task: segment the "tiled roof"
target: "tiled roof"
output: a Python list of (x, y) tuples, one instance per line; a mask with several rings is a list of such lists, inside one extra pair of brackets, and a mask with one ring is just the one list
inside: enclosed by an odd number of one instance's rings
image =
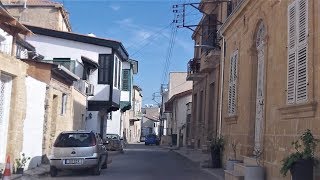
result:
[[(34, 6), (62, 6), (62, 4), (51, 0), (26, 0), (27, 4), (25, 5)], [(21, 5), (19, 4), (23, 5), (25, 1), (23, 0), (9, 0), (11, 1), (3, 2), (4, 5)]]

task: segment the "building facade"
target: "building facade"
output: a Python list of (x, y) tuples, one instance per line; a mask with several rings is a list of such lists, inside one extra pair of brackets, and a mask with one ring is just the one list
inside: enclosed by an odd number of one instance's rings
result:
[(178, 147), (186, 147), (187, 143), (187, 132), (187, 128), (188, 108), (187, 104), (191, 103), (192, 99), (192, 89), (176, 94), (169, 99), (165, 104), (165, 112), (170, 112), (171, 114), (172, 120), (171, 118), (172, 126), (172, 130), (173, 134), (177, 134), (177, 142), (172, 144), (177, 146)]
[(197, 149), (201, 149), (207, 152), (211, 140), (217, 136), (218, 129), (219, 115), (218, 105), (219, 99), (220, 65), (221, 43), (219, 39), (217, 31), (221, 25), (225, 18), (225, 13), (223, 13), (225, 8), (225, 3), (210, 1), (202, 1), (199, 5), (199, 9), (203, 14), (203, 16), (192, 36), (194, 43), (194, 56), (188, 63), (188, 72), (187, 81), (193, 81), (193, 83), (191, 125), (190, 134), (188, 141), (189, 146)]
[(105, 137), (107, 126), (108, 113), (119, 110), (120, 106), (121, 86), (122, 79), (121, 78), (122, 67), (124, 62), (128, 61), (128, 55), (121, 42), (84, 35), (54, 30), (32, 26), (27, 26), (37, 35), (26, 39), (28, 42), (36, 47), (38, 52), (44, 56), (44, 60), (61, 65), (82, 79), (74, 83), (74, 86), (87, 95), (87, 112), (85, 116), (85, 128), (99, 133), (104, 137)]
[(71, 25), (69, 19), (69, 15), (61, 3), (56, 2), (48, 0), (27, 0), (23, 1), (19, 0), (0, 0), (6, 8), (13, 17), (23, 24), (31, 25), (51, 29), (62, 31), (71, 31)]
[[(168, 85), (161, 87), (162, 100), (160, 120), (160, 131), (162, 144), (167, 144), (178, 145), (178, 132), (179, 134), (178, 125), (178, 121), (185, 122), (185, 118), (180, 119), (175, 115), (185, 116), (186, 114), (182, 112), (178, 113), (174, 111), (178, 106), (175, 101), (178, 94), (185, 92), (189, 92), (192, 88), (193, 81), (186, 81), (188, 75), (187, 72), (170, 72), (169, 77)], [(191, 101), (187, 99), (180, 101), (183, 111), (185, 110), (187, 103)]]
[(121, 136), (122, 138), (123, 134), (124, 126), (124, 122), (126, 119), (125, 112), (131, 109), (133, 105), (133, 79), (134, 75), (138, 73), (138, 61), (130, 59), (130, 60), (126, 61), (122, 63), (121, 78), (120, 76), (121, 82), (121, 87), (120, 106), (119, 110), (110, 113), (111, 118), (108, 119), (107, 128), (107, 132), (113, 134), (117, 134)]
[(132, 108), (124, 113), (123, 120), (123, 136), (125, 140), (129, 143), (133, 143), (140, 142), (141, 133), (142, 117), (142, 90), (139, 86), (135, 85), (133, 85), (132, 102)]
[(25, 116), (26, 118), (26, 86), (25, 82), (26, 78), (27, 64), (21, 61), (16, 58), (17, 46), (17, 41), (18, 35), (28, 35), (32, 32), (22, 25), (13, 18), (0, 3), (0, 12), (1, 16), (0, 21), (0, 93), (0, 169), (3, 168), (7, 155), (14, 157), (19, 157), (23, 147), (23, 130), (22, 132)]
[[(262, 1), (247, 0), (241, 0), (235, 5), (232, 12), (219, 31), (223, 37), (225, 45), (225, 55), (222, 59), (224, 75), (223, 85), (222, 118), (222, 135), (229, 141), (237, 141), (239, 158), (247, 160), (255, 156), (257, 152), (263, 152), (261, 156), (261, 164), (265, 169), (267, 179), (290, 179), (290, 174), (285, 178), (280, 174), (283, 159), (291, 152), (295, 151), (291, 143), (296, 140), (306, 129), (310, 129), (314, 136), (319, 136), (319, 108), (318, 103), (319, 95), (318, 88), (320, 44), (320, 29), (319, 22), (320, 2), (315, 0)], [(233, 150), (227, 146), (224, 155), (226, 161)], [(320, 178), (316, 170), (315, 179)]]

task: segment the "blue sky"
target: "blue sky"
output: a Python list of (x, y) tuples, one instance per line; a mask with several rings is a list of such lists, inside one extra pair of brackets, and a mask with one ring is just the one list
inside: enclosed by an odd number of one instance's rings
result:
[[(69, 0), (60, 0), (64, 5), (70, 14), (70, 18), (73, 31), (84, 34), (93, 33), (99, 37), (117, 40), (122, 42), (129, 53), (130, 58), (135, 59), (139, 61), (139, 72), (134, 79), (134, 83), (142, 88), (143, 92), (143, 104), (156, 104), (152, 99), (152, 94), (160, 91), (161, 83), (167, 83), (168, 81), (166, 72), (176, 71), (181, 72), (187, 70), (187, 62), (193, 55), (193, 42), (191, 38), (192, 31), (185, 28), (178, 28), (170, 62), (169, 68), (165, 68), (165, 63), (170, 40), (170, 36), (172, 31), (170, 24), (174, 19), (174, 15), (172, 11), (172, 5), (177, 4), (181, 4), (187, 2), (197, 2), (197, 0), (182, 0), (178, 1), (160, 0), (156, 1), (152, 0), (131, 0), (133, 1), (114, 0), (110, 1), (106, 0), (93, 1)], [(188, 20), (197, 24), (199, 18), (192, 18)], [(197, 14), (196, 11), (191, 11), (188, 13)]]

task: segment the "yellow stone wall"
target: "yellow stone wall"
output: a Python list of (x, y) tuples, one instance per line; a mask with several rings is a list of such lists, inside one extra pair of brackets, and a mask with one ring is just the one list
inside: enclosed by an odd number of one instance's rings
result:
[(13, 76), (12, 87), (11, 100), (10, 107), (9, 124), (8, 129), (7, 150), (7, 154), (11, 156), (11, 161), (16, 158), (20, 156), (20, 152), (22, 151), (23, 141), (23, 128), (24, 120), (26, 116), (26, 87), (25, 82), (26, 72), (28, 65), (23, 62), (12, 57), (4, 54), (0, 52), (0, 74), (3, 73)]
[[(231, 149), (228, 144), (233, 140), (239, 141), (238, 150), (238, 155), (247, 156), (253, 156), (254, 137), (256, 80), (257, 61), (255, 46), (255, 36), (258, 24), (262, 20), (266, 28), (265, 65), (265, 88), (264, 86), (265, 99), (263, 151), (263, 166), (266, 166), (267, 179), (277, 180), (278, 179), (290, 179), (290, 175), (284, 178), (280, 175), (281, 161), (288, 153), (294, 150), (290, 143), (298, 138), (298, 136), (308, 128), (319, 138), (320, 133), (319, 108), (318, 101), (320, 97), (319, 85), (320, 69), (319, 59), (320, 47), (320, 27), (319, 23), (320, 9), (320, 1), (316, 0), (309, 0), (309, 10), (308, 63), (308, 102), (300, 105), (287, 105), (286, 100), (287, 78), (287, 56), (288, 52), (287, 47), (287, 18), (288, 6), (293, 0), (281, 0), (283, 1), (272, 0), (266, 1), (246, 0), (240, 8), (227, 22), (222, 31), (226, 41), (226, 54), (224, 70), (223, 113), (223, 127), (222, 132), (227, 141), (226, 148), (224, 155), (224, 160), (228, 159), (231, 154)], [(229, 117), (227, 113), (228, 97), (228, 85), (230, 61), (230, 55), (237, 49), (239, 50), (237, 91), (237, 111), (236, 116)]]

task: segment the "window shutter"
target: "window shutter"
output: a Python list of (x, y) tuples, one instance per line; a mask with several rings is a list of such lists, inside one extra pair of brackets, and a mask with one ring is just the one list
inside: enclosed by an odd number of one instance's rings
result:
[(291, 104), (295, 103), (296, 89), (296, 43), (296, 16), (296, 4), (294, 1), (293, 3), (289, 5), (288, 10), (288, 64), (287, 71), (288, 69), (287, 80), (287, 104)]
[(307, 46), (308, 26), (308, 17), (307, 8), (308, 8), (307, 4), (307, 0), (299, 0), (297, 6), (298, 4), (298, 26), (297, 24), (298, 34), (297, 65), (297, 76), (296, 99), (297, 103), (306, 101), (307, 99)]
[(125, 69), (123, 70), (122, 81), (122, 90), (125, 91), (129, 91), (130, 89), (130, 84), (129, 80), (130, 76), (129, 77), (130, 71), (129, 69)]
[(233, 91), (233, 86), (232, 88), (233, 77), (233, 53), (230, 58), (230, 64), (229, 79), (229, 85), (228, 100), (228, 114), (231, 115), (232, 113), (232, 107)]
[(238, 50), (237, 50), (234, 55), (233, 62), (234, 60), (233, 64), (234, 68), (233, 66), (233, 105), (232, 103), (233, 109), (233, 114), (235, 114), (237, 109), (237, 105), (236, 107), (237, 101), (236, 103), (237, 97), (237, 87), (236, 89), (237, 83), (237, 77), (238, 73), (237, 69), (238, 59)]
[(228, 114), (230, 115), (234, 115), (236, 112), (236, 95), (237, 75), (237, 67), (238, 55), (238, 51), (235, 51), (230, 58), (230, 70), (229, 85), (228, 102)]

